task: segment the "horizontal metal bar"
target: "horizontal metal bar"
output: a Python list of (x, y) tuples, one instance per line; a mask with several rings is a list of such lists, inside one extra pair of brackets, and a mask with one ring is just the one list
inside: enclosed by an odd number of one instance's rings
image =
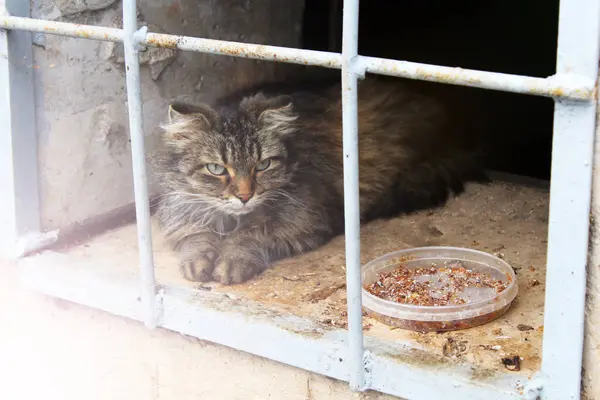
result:
[[(359, 75), (365, 72), (450, 84), (563, 99), (592, 101), (595, 97), (595, 82), (586, 77), (575, 74), (561, 73), (548, 78), (539, 78), (441, 66), (362, 56), (357, 56), (353, 71)], [(166, 34), (147, 33), (141, 44), (153, 47), (160, 47), (262, 60), (317, 66), (336, 69), (341, 69), (341, 54), (273, 46), (241, 43)], [(89, 39), (119, 42), (123, 41), (123, 31), (119, 29), (7, 16), (0, 16), (0, 28), (16, 29)]]
[[(259, 303), (210, 292), (169, 286), (163, 286), (156, 299), (161, 309), (158, 325), (167, 329), (233, 348), (340, 380), (349, 381), (349, 356), (347, 344), (348, 331), (326, 329), (312, 320), (275, 310)], [(368, 351), (368, 368), (372, 370), (366, 388), (412, 400), (429, 400), (439, 398), (442, 393), (445, 400), (533, 400), (528, 391), (528, 376), (519, 373), (498, 371), (418, 350), (402, 344), (367, 336), (364, 343)], [(143, 321), (143, 309), (138, 298), (139, 275), (131, 272), (136, 269), (111, 263), (76, 261), (68, 254), (47, 251), (39, 255), (20, 260), (19, 265), (22, 280), (28, 287), (45, 294), (139, 321)], [(105, 259), (100, 255), (95, 255), (98, 260)]]
[(124, 33), (123, 29), (102, 27), (69, 23), (11, 16), (0, 16), (0, 28), (19, 30), (24, 30), (34, 32), (53, 34), (57, 35), (104, 41), (123, 42), (124, 37)]
[(361, 56), (359, 62), (366, 72), (412, 79), (494, 90), (564, 99), (581, 100), (592, 100), (595, 96), (594, 81), (583, 76), (572, 74), (559, 74), (546, 78), (540, 78), (499, 73), (425, 64), (403, 61)]
[(341, 69), (341, 55), (337, 53), (333, 53), (265, 45), (260, 45), (190, 37), (164, 34), (148, 33), (142, 44), (153, 47), (163, 47), (180, 50), (231, 56), (245, 58), (299, 64), (317, 66), (336, 69)]

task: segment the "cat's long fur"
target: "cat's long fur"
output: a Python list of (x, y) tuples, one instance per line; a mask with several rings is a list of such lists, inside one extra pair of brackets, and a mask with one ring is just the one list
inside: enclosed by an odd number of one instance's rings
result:
[[(343, 164), (341, 117), (341, 87), (336, 81), (290, 89), (273, 86), (246, 96), (230, 97), (213, 108), (205, 105), (174, 105), (170, 110), (170, 122), (164, 126), (163, 149), (154, 156), (155, 173), (162, 191), (157, 215), (166, 236), (180, 254), (182, 270), (187, 279), (198, 281), (216, 280), (226, 284), (243, 282), (259, 273), (275, 260), (315, 249), (343, 231)], [(451, 192), (461, 192), (465, 181), (482, 178), (475, 151), (469, 148), (470, 142), (445, 105), (421, 90), (421, 86), (400, 80), (369, 77), (359, 83), (360, 208), (363, 221), (442, 205)], [(225, 166), (228, 173), (220, 176), (213, 175), (206, 164)], [(259, 172), (260, 162), (268, 158), (272, 160), (269, 169)], [(237, 198), (241, 194), (255, 193), (246, 204)]]

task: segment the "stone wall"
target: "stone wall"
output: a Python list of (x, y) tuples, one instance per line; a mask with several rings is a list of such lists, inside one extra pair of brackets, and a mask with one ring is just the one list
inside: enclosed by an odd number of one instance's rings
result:
[(585, 320), (585, 335), (583, 369), (583, 382), (584, 400), (600, 400), (600, 221), (600, 141), (599, 139), (600, 131), (597, 127), (594, 157), (594, 171), (590, 226), (590, 247), (588, 267), (588, 273), (587, 296)]
[[(42, 226), (46, 229), (62, 228), (132, 203), (133, 195), (122, 45), (34, 33), (34, 56), (42, 215)], [(303, 1), (290, 0), (140, 0), (137, 19), (151, 31), (244, 42), (299, 47), (300, 43)], [(150, 149), (159, 131), (157, 127), (166, 115), (166, 107), (170, 99), (183, 95), (208, 99), (250, 84), (282, 77), (290, 69), (280, 64), (164, 49), (151, 48), (141, 55), (143, 96), (147, 145)], [(32, 0), (32, 17), (93, 25), (122, 27), (121, 2), (116, 0)]]

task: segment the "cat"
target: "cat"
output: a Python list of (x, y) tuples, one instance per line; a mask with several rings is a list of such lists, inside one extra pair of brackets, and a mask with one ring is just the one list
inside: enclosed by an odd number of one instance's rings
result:
[[(227, 97), (214, 105), (177, 103), (170, 106), (160, 149), (153, 157), (154, 171), (161, 190), (156, 215), (166, 238), (180, 255), (182, 275), (190, 281), (215, 281), (225, 284), (243, 283), (261, 273), (274, 261), (316, 249), (344, 231), (341, 85), (337, 79), (294, 85), (272, 85)], [(416, 82), (369, 76), (358, 85), (360, 212), (362, 222), (444, 205), (450, 193), (461, 193), (469, 180), (486, 181), (476, 146), (469, 146), (470, 141), (463, 128), (454, 126), (453, 115), (447, 106)]]

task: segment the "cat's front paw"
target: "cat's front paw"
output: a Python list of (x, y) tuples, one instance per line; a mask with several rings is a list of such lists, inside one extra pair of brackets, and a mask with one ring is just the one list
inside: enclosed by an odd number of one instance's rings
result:
[(196, 258), (198, 259), (183, 261), (180, 265), (182, 274), (184, 278), (190, 281), (197, 282), (207, 282), (212, 280), (213, 272), (215, 268), (214, 263), (209, 257), (202, 257), (204, 256)]
[(254, 257), (244, 257), (243, 252), (223, 257), (217, 261), (216, 266), (212, 274), (213, 279), (225, 285), (242, 283), (254, 277), (264, 271), (267, 267), (267, 263)]

